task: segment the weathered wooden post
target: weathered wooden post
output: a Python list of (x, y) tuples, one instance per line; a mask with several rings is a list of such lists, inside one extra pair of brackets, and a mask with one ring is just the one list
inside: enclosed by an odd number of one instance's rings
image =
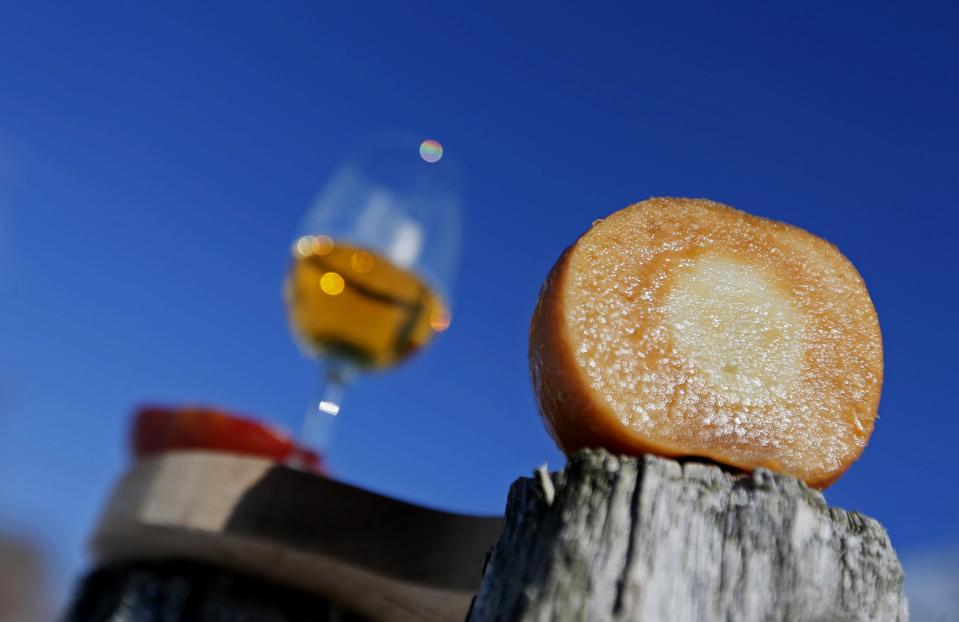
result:
[(610, 621), (627, 620), (684, 622), (785, 620), (804, 621), (903, 621), (908, 619), (901, 567), (883, 526), (869, 517), (828, 507), (820, 494), (793, 478), (760, 469), (751, 475), (733, 475), (714, 465), (651, 457), (618, 457), (601, 450), (584, 450), (574, 455), (564, 471), (516, 481), (510, 492), (504, 529), (485, 566), (483, 582), (468, 618), (471, 622), (502, 621)]

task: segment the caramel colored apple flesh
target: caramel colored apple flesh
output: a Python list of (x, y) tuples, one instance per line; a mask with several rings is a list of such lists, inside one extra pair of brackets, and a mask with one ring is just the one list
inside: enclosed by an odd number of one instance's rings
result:
[(531, 325), (530, 364), (541, 415), (554, 439), (566, 454), (583, 447), (603, 447), (619, 453), (701, 457), (744, 470), (766, 467), (795, 476), (818, 488), (834, 482), (861, 454), (874, 427), (882, 381), (882, 347), (877, 315), (857, 269), (831, 244), (799, 228), (754, 216), (712, 201), (658, 198), (632, 205), (594, 224), (555, 264), (541, 292)]

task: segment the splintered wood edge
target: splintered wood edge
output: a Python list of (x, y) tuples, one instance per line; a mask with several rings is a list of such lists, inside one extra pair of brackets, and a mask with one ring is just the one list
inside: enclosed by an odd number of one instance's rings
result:
[(95, 561), (100, 565), (124, 561), (184, 558), (207, 562), (323, 596), (358, 613), (383, 621), (428, 621), (463, 620), (479, 586), (483, 558), (496, 541), (503, 523), (501, 518), (458, 515), (409, 504), (328, 479), (286, 468), (268, 460), (214, 452), (179, 451), (136, 462), (116, 485), (89, 545)]

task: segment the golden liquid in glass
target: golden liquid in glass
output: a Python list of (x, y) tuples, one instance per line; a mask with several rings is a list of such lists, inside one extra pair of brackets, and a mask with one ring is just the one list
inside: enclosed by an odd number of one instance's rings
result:
[(286, 298), (291, 325), (305, 345), (316, 355), (341, 357), (362, 368), (391, 366), (426, 345), (435, 333), (447, 329), (451, 317), (442, 299), (415, 274), (392, 263), (382, 255), (319, 235), (300, 238), (293, 247), (293, 261), (286, 284)]

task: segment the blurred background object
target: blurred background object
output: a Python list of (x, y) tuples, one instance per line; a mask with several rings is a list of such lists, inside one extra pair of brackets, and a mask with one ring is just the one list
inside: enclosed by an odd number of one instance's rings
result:
[(460, 184), (455, 164), (443, 159), (443, 147), (438, 141), (396, 131), (364, 138), (332, 176), (307, 213), (299, 235), (292, 245), (292, 261), (284, 292), (291, 327), (306, 355), (321, 359), (321, 388), (319, 399), (306, 411), (301, 442), (319, 452), (325, 451), (334, 422), (338, 419), (346, 386), (358, 373), (394, 366), (426, 346), (435, 335), (450, 326), (450, 290), (459, 252), (461, 229)]
[(0, 610), (0, 622), (29, 622), (46, 619), (51, 611), (48, 605), (51, 595), (46, 592), (45, 564), (39, 550), (29, 539), (0, 532)]
[(43, 2), (5, 5), (0, 31), (0, 473), (0, 521), (47, 551), (50, 592), (61, 602), (83, 563), (85, 543), (110, 487), (127, 462), (126, 437), (131, 409), (144, 402), (218, 404), (297, 430), (316, 371), (291, 343), (281, 291), (291, 240), (306, 207), (358, 137), (386, 127), (418, 128), (464, 165), (464, 241), (453, 325), (422, 355), (377, 378), (358, 378), (329, 459), (352, 483), (459, 512), (500, 513), (510, 481), (543, 463), (563, 464), (534, 411), (526, 359), (528, 323), (540, 283), (564, 246), (599, 216), (651, 195), (707, 197), (798, 225), (837, 244), (864, 275), (885, 333), (886, 379), (876, 430), (861, 460), (825, 495), (830, 504), (874, 516), (887, 527), (898, 552), (959, 546), (953, 458), (959, 425), (951, 392), (957, 351), (954, 232), (959, 224), (955, 163), (959, 161), (958, 6), (953, 3), (738, 5), (715, 3), (596, 9), (485, 4), (479, 8), (384, 2), (360, 7), (296, 3), (67, 4)]
[(249, 417), (228, 413), (216, 408), (191, 406), (171, 408), (167, 407), (147, 406), (137, 410), (132, 424), (131, 453), (134, 460), (146, 458), (168, 451), (185, 450), (201, 450), (246, 455), (269, 459), (275, 462), (295, 462), (302, 468), (318, 474), (325, 474), (322, 456), (297, 445), (293, 439), (267, 422), (261, 422)]

